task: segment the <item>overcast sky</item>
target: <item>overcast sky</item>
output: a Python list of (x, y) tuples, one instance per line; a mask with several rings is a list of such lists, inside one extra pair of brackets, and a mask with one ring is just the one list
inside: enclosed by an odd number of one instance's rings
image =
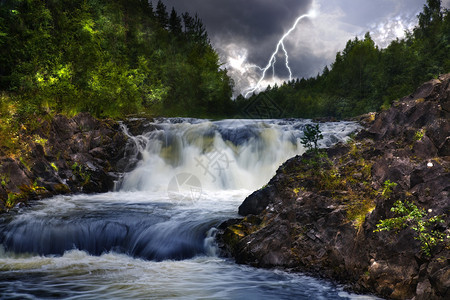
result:
[[(361, 37), (369, 30), (379, 47), (385, 47), (393, 38), (403, 37), (405, 29), (410, 29), (417, 24), (416, 16), (422, 9), (427, 0), (188, 0), (163, 0), (169, 10), (174, 6), (178, 13), (188, 11), (192, 14), (198, 13), (206, 27), (213, 45), (219, 53), (222, 62), (236, 82), (235, 93), (243, 92), (254, 87), (261, 77), (262, 73), (256, 66), (265, 67), (274, 51), (279, 40), (293, 25), (297, 18), (305, 13), (315, 16), (302, 19), (283, 43), (289, 55), (289, 63), (294, 78), (314, 76), (334, 60), (336, 52), (343, 49), (347, 40), (356, 36)], [(275, 74), (269, 69), (261, 85), (262, 89), (268, 84), (289, 79), (289, 73), (285, 65), (284, 51), (280, 51), (276, 57)], [(450, 0), (443, 0), (443, 5), (450, 8)]]

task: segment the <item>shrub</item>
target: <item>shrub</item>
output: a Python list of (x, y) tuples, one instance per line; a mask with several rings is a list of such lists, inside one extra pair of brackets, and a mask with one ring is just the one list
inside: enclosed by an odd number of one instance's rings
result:
[(430, 256), (432, 249), (440, 242), (444, 242), (444, 233), (440, 232), (434, 228), (437, 223), (444, 223), (442, 216), (436, 216), (428, 218), (424, 209), (420, 209), (413, 203), (407, 201), (403, 202), (398, 200), (390, 210), (398, 217), (382, 220), (377, 224), (377, 229), (373, 232), (389, 231), (394, 230), (398, 232), (399, 231), (406, 228), (412, 228), (415, 232), (415, 239), (419, 240), (421, 244), (421, 249), (426, 256)]
[(301, 138), (301, 142), (303, 146), (307, 149), (307, 153), (312, 151), (317, 152), (318, 150), (318, 141), (322, 139), (323, 139), (323, 135), (322, 135), (318, 124), (314, 125), (309, 124), (305, 126), (304, 135), (305, 136)]

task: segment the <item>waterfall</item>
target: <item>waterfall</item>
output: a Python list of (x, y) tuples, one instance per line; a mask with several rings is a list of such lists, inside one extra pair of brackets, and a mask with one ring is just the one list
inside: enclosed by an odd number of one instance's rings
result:
[[(94, 255), (112, 251), (150, 260), (183, 259), (202, 254), (218, 252), (214, 249), (214, 231), (207, 231), (225, 219), (226, 214), (236, 213), (236, 206), (250, 193), (266, 184), (281, 164), (289, 158), (304, 151), (300, 142), (304, 126), (311, 122), (307, 120), (233, 120), (213, 121), (190, 119), (158, 119), (151, 122), (142, 121), (145, 125), (142, 133), (133, 136), (124, 124), (122, 126), (130, 141), (127, 151), (131, 171), (125, 174), (116, 193), (112, 193), (103, 200), (101, 195), (93, 197), (80, 196), (67, 199), (59, 197), (46, 201), (42, 209), (19, 215), (10, 222), (0, 223), (0, 242), (7, 250), (17, 253), (32, 253), (42, 255), (62, 255), (67, 251), (74, 249), (82, 250)], [(320, 146), (325, 147), (344, 139), (357, 128), (357, 124), (350, 122), (320, 124), (323, 137)]]
[[(35, 202), (19, 213), (0, 216), (0, 295), (9, 299), (61, 298), (68, 299), (149, 299), (288, 299), (334, 299), (351, 298), (340, 287), (302, 275), (270, 270), (259, 270), (235, 264), (218, 256), (219, 250), (215, 242), (216, 227), (226, 220), (238, 217), (237, 209), (247, 195), (266, 184), (285, 160), (304, 151), (300, 141), (305, 126), (310, 120), (232, 120), (214, 121), (191, 119), (157, 119), (152, 121), (138, 120), (123, 123), (122, 128), (129, 137), (124, 163), (128, 164), (127, 171), (117, 185), (116, 191), (104, 194), (59, 196)], [(350, 133), (358, 129), (358, 125), (351, 122), (319, 124), (324, 138), (320, 143), (320, 147), (327, 147), (337, 142), (345, 140)]]
[[(204, 189), (217, 191), (243, 189), (255, 190), (263, 186), (274, 175), (277, 168), (286, 160), (305, 151), (300, 142), (303, 132), (304, 126), (312, 122), (308, 120), (231, 120), (213, 121), (190, 119), (158, 119), (147, 124), (148, 131), (136, 136), (131, 135), (124, 125), (124, 130), (128, 135), (134, 146), (134, 156), (142, 157), (136, 168), (125, 176), (119, 186), (121, 191), (172, 191), (175, 187), (171, 185), (175, 181), (191, 181), (190, 186), (200, 186)], [(324, 138), (320, 143), (320, 147), (327, 147), (340, 141), (344, 141), (348, 135), (359, 128), (354, 122), (337, 122), (320, 124)]]

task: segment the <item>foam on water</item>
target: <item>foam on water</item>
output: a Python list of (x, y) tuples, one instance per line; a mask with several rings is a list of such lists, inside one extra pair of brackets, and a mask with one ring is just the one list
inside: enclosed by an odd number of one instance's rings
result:
[[(274, 175), (277, 168), (286, 160), (305, 151), (300, 141), (305, 125), (310, 124), (310, 120), (224, 120), (215, 122), (187, 119), (161, 119), (148, 124), (149, 131), (137, 136), (133, 136), (124, 128), (135, 145), (133, 155), (142, 157), (142, 161), (138, 165), (136, 169), (126, 175), (120, 186), (120, 190), (129, 191), (164, 191), (167, 187), (169, 180), (180, 173), (188, 173), (194, 175), (201, 183), (203, 188), (210, 190), (228, 190), (243, 189), (254, 190), (260, 188)], [(358, 130), (359, 126), (353, 122), (320, 123), (320, 128), (324, 137), (319, 143), (319, 147), (328, 147), (335, 143), (345, 141), (349, 134)]]
[[(299, 140), (303, 134), (303, 128), (310, 120), (227, 120), (214, 122), (194, 119), (159, 119), (146, 124), (147, 131), (133, 137), (124, 125), (124, 130), (130, 137), (127, 154), (130, 162), (138, 162), (133, 170), (123, 176), (116, 192), (94, 195), (59, 196), (39, 202), (15, 215), (0, 217), (0, 294), (2, 298), (29, 299), (45, 298), (86, 299), (308, 299), (351, 299), (357, 296), (344, 292), (340, 286), (306, 276), (270, 270), (261, 270), (235, 264), (218, 256), (218, 249), (214, 241), (215, 227), (227, 219), (237, 217), (237, 208), (252, 191), (267, 183), (281, 163), (291, 157), (304, 151)], [(323, 148), (342, 140), (359, 127), (354, 122), (320, 124), (325, 139), (320, 143)]]

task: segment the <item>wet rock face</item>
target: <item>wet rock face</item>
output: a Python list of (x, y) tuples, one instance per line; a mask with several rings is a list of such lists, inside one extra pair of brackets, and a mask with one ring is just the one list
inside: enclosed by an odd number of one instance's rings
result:
[[(313, 160), (307, 155), (292, 158), (282, 165), (266, 187), (250, 195), (239, 208), (239, 213), (246, 218), (221, 225), (218, 236), (218, 241), (225, 255), (233, 256), (237, 262), (260, 267), (280, 267), (316, 274), (347, 283), (355, 291), (375, 293), (385, 298), (400, 299), (450, 299), (450, 250), (448, 237), (433, 248), (429, 256), (425, 254), (417, 233), (409, 227), (399, 231), (374, 232), (380, 220), (396, 217), (391, 209), (396, 201), (409, 201), (425, 211), (428, 219), (440, 215), (444, 221), (432, 229), (449, 236), (450, 210), (450, 136), (450, 73), (425, 84), (413, 94), (395, 103), (391, 109), (377, 114), (372, 122), (365, 121), (366, 128), (349, 144), (336, 146), (327, 150), (328, 158)], [(389, 193), (384, 190), (386, 181), (397, 183)]]
[(20, 157), (14, 158), (0, 158), (0, 173), (2, 177), (2, 184), (0, 188), (0, 199), (4, 206), (8, 198), (15, 197), (22, 201), (38, 197), (45, 197), (57, 194), (80, 192), (89, 193), (106, 192), (111, 190), (118, 175), (122, 171), (116, 164), (123, 156), (127, 138), (121, 131), (119, 124), (111, 120), (98, 120), (86, 113), (82, 113), (70, 119), (61, 115), (57, 115), (50, 121), (42, 121), (41, 128), (32, 133), (42, 139), (41, 143), (33, 142), (29, 144), (29, 152), (23, 151)]

